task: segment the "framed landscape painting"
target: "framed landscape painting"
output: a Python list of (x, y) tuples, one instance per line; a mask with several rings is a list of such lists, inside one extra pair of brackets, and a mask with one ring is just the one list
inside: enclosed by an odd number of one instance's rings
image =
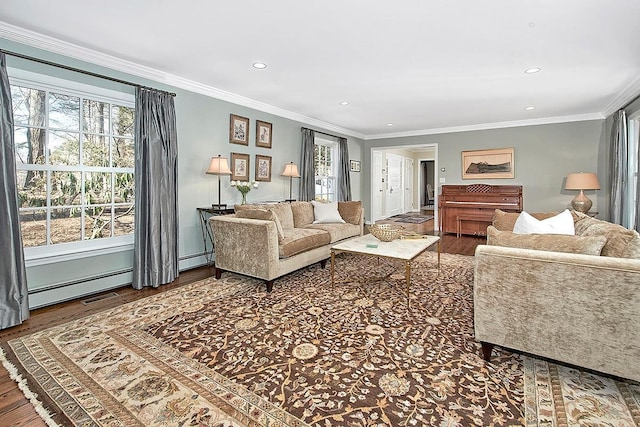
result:
[(249, 118), (248, 118), (232, 114), (230, 116), (230, 143), (232, 143), (244, 145), (248, 145), (249, 129)]
[(465, 151), (462, 152), (462, 179), (502, 179), (515, 177), (515, 169), (514, 148), (505, 148), (501, 149), (496, 149)]
[(249, 177), (250, 157), (248, 154), (235, 153), (231, 153), (231, 180), (249, 181)]
[(256, 161), (255, 180), (258, 181), (271, 182), (271, 171), (272, 157), (270, 156), (256, 155)]

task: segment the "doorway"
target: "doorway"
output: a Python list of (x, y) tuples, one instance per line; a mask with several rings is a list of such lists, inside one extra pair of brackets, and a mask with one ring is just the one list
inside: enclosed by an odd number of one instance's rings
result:
[(420, 206), (421, 210), (430, 210), (434, 209), (435, 201), (435, 160), (420, 160), (420, 175), (419, 179), (420, 197)]
[[(437, 193), (438, 172), (437, 143), (419, 145), (371, 148), (371, 208), (370, 217), (372, 222), (384, 219), (394, 215), (398, 205), (392, 201), (400, 202), (400, 213), (412, 211), (418, 212), (423, 206), (433, 210), (434, 222), (437, 230), (438, 218)], [(391, 180), (398, 181), (397, 174), (389, 169), (391, 168), (400, 167), (400, 173), (399, 192), (395, 189), (397, 183), (390, 182)], [(432, 203), (430, 206), (427, 188), (427, 182), (431, 186), (433, 191)], [(399, 163), (397, 158), (402, 159)], [(387, 162), (391, 158), (391, 163)]]

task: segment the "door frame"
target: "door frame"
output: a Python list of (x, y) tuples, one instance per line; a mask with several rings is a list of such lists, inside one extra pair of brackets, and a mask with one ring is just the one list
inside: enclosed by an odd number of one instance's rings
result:
[[(421, 160), (434, 160), (434, 198), (434, 214), (435, 230), (439, 231), (439, 218), (438, 197), (441, 185), (439, 175), (440, 169), (438, 155), (438, 143), (426, 143), (422, 144), (400, 145), (396, 146), (370, 147), (370, 158), (373, 159), (375, 151), (381, 151), (385, 157), (387, 150), (393, 150), (397, 149), (408, 148), (413, 150), (418, 149), (425, 149), (432, 148), (434, 151), (434, 158), (420, 158), (414, 160), (414, 173), (415, 171), (415, 164)], [(371, 181), (382, 179), (381, 173), (376, 172), (372, 166), (371, 169)], [(372, 223), (382, 218), (381, 216), (377, 218), (371, 215)], [(373, 186), (371, 186), (370, 196), (370, 200), (373, 200)], [(418, 185), (424, 184), (419, 182)]]

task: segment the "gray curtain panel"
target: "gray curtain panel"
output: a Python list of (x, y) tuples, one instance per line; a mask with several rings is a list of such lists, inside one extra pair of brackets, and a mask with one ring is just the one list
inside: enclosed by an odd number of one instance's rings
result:
[[(636, 231), (640, 232), (640, 163), (638, 166), (638, 170), (634, 171), (637, 175), (636, 195), (635, 200), (636, 200), (635, 213), (635, 227)], [(636, 137), (638, 137), (638, 141), (636, 141), (636, 146), (638, 150), (637, 157), (639, 164), (640, 162), (640, 136), (636, 132)]]
[(347, 138), (338, 138), (340, 159), (338, 175), (338, 201), (350, 201), (352, 197), (351, 195), (350, 174), (350, 166)]
[(611, 222), (629, 227), (628, 220), (625, 216), (625, 210), (629, 202), (626, 195), (626, 188), (628, 180), (628, 169), (627, 165), (628, 157), (628, 145), (627, 120), (625, 110), (619, 110), (613, 116), (613, 122), (610, 146), (610, 174), (609, 178), (610, 186), (609, 213)]
[(0, 53), (0, 101), (2, 105), (0, 112), (0, 203), (2, 207), (0, 213), (0, 330), (20, 324), (29, 317), (27, 280), (20, 225), (15, 163), (14, 124), (13, 119), (11, 93), (6, 67), (6, 55)]
[(300, 200), (305, 201), (315, 200), (315, 173), (314, 158), (315, 132), (310, 129), (302, 128), (302, 151), (301, 155), (300, 182)]
[(149, 286), (153, 287), (172, 282), (178, 275), (178, 215), (177, 192), (177, 138), (174, 100), (172, 95), (164, 92), (138, 88), (136, 93), (135, 154), (135, 213), (133, 287), (138, 290)]

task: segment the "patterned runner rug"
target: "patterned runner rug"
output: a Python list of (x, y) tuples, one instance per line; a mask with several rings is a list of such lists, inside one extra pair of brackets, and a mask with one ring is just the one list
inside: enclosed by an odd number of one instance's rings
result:
[(397, 222), (412, 223), (420, 224), (428, 221), (434, 218), (433, 216), (425, 216), (414, 214), (398, 214), (387, 219)]
[[(381, 271), (391, 266), (372, 263), (370, 258), (342, 253), (336, 261), (339, 279), (358, 278), (331, 288), (329, 270), (314, 265), (277, 280), (273, 293), (264, 293), (264, 285), (257, 280), (225, 273), (222, 280), (207, 279), (14, 340), (3, 346), (7, 359), (2, 358), (9, 371), (26, 380), (27, 394), (33, 392), (59, 425), (114, 426), (393, 426), (456, 426), (589, 425), (634, 426), (638, 421), (640, 395), (638, 384), (618, 382), (606, 389), (579, 371), (567, 375), (541, 362), (498, 349), (491, 364), (484, 364), (473, 336), (472, 311), (473, 258), (442, 253), (442, 272), (438, 275), (434, 252), (419, 257), (412, 271), (411, 308), (407, 309), (402, 272)], [(370, 282), (365, 278), (391, 272), (391, 282)], [(580, 395), (580, 404), (575, 403), (581, 389), (598, 394), (599, 401)], [(561, 405), (560, 383), (567, 384), (571, 392)]]

